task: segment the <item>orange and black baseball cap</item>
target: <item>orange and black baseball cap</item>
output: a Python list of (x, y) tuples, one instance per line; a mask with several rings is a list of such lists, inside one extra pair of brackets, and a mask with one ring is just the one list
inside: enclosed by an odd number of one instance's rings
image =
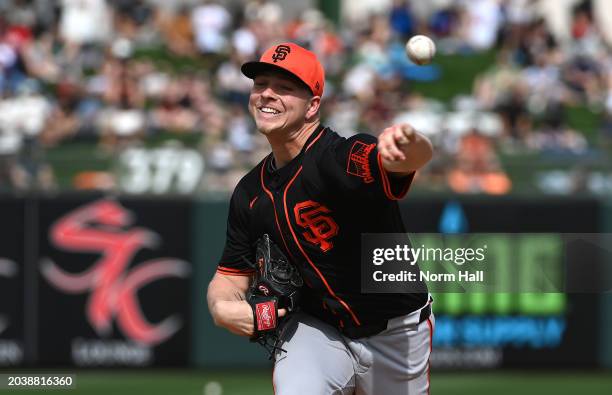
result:
[(246, 62), (242, 65), (241, 70), (243, 74), (249, 78), (253, 79), (260, 73), (267, 70), (275, 69), (279, 69), (289, 73), (297, 78), (305, 84), (315, 96), (322, 96), (323, 92), (325, 79), (323, 67), (314, 53), (294, 43), (287, 42), (270, 47), (264, 52), (259, 61)]

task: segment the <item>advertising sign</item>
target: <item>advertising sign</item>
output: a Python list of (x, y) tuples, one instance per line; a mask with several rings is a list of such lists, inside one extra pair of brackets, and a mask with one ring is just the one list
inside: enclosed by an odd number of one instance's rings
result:
[(90, 201), (64, 199), (40, 201), (40, 257), (37, 263), (39, 274), (39, 362), (44, 365), (119, 366), (183, 365), (189, 361), (190, 330), (190, 290), (191, 272), (189, 240), (189, 204), (179, 201), (141, 201), (102, 199)]

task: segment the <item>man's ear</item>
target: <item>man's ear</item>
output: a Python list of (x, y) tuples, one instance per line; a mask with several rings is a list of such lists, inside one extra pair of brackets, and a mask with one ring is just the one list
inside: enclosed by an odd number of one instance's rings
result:
[(310, 120), (319, 113), (321, 101), (321, 97), (319, 96), (313, 96), (310, 100), (309, 105), (307, 109), (306, 116), (306, 120)]

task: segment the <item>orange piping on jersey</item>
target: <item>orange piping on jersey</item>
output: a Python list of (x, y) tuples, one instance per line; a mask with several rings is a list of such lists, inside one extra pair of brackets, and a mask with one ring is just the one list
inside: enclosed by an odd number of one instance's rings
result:
[(264, 170), (268, 160), (267, 156), (262, 165), (260, 175), (260, 179), (262, 187), (271, 200), (272, 201), (274, 214), (277, 227), (282, 240), (286, 250), (290, 255), (293, 262), (297, 262), (293, 256), (284, 238), (282, 229), (281, 229), (278, 218), (274, 199), (273, 194), (265, 187), (264, 180)]
[(249, 272), (247, 271), (253, 272), (256, 270), (251, 268), (245, 269), (240, 269), (232, 268), (221, 265), (219, 265), (218, 269), (230, 272)]
[(403, 198), (407, 193), (412, 183), (412, 179), (414, 176), (414, 172), (409, 175), (410, 179), (410, 183), (409, 181), (404, 188), (397, 196), (393, 194), (390, 186), (390, 182), (388, 178), (389, 176), (387, 170), (383, 167), (382, 159), (380, 153), (377, 154), (377, 159), (383, 183), (383, 187), (386, 195), (389, 199), (394, 200), (399, 200)]
[(348, 311), (351, 316), (353, 320), (357, 325), (362, 325), (352, 310), (349, 305), (336, 295), (327, 282), (323, 275), (308, 256), (302, 247), (293, 229), (288, 215), (286, 194), (288, 190), (302, 170), (302, 166), (301, 165), (296, 173), (286, 186), (283, 196), (283, 201), (284, 207), (287, 223), (292, 234), (295, 242), (298, 247), (303, 255), (320, 278), (321, 279), (330, 295), (335, 299)]
[(253, 269), (249, 269), (243, 270), (235, 269), (219, 266), (216, 271), (219, 273), (226, 275), (235, 276), (250, 276), (254, 274), (255, 270)]
[(324, 128), (314, 140), (307, 146), (305, 151), (309, 151), (308, 150), (322, 135), (326, 128)]

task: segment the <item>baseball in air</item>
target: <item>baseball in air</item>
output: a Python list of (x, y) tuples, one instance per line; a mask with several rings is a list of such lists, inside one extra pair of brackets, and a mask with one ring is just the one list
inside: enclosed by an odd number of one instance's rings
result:
[(414, 63), (420, 65), (425, 65), (430, 63), (434, 56), (436, 51), (436, 47), (434, 42), (428, 37), (423, 35), (416, 35), (411, 38), (406, 44), (406, 52), (410, 60)]

